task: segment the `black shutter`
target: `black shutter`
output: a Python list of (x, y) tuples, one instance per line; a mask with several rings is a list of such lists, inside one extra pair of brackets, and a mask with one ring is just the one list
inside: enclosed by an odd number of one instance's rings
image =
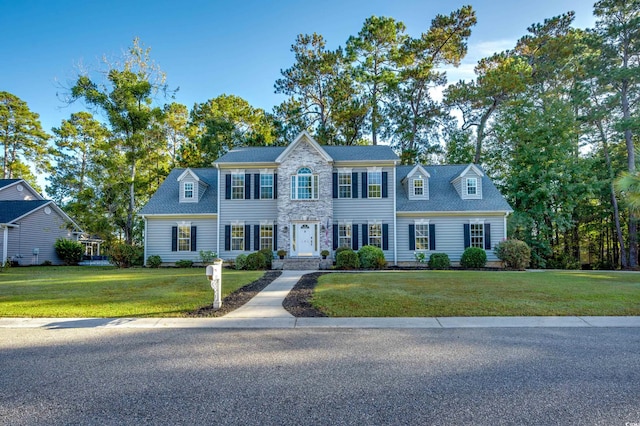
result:
[(224, 234), (225, 239), (224, 240), (225, 247), (225, 251), (230, 251), (231, 249), (231, 226), (229, 225), (225, 225)]
[(352, 172), (352, 198), (358, 198), (358, 173), (356, 172)]
[(465, 249), (469, 247), (470, 247), (470, 225), (468, 224), (464, 224), (464, 247)]
[(273, 178), (273, 198), (276, 199), (277, 199), (278, 187), (278, 177), (277, 173), (274, 173)]
[(172, 240), (171, 251), (177, 251), (177, 226), (173, 226), (172, 229)]
[(409, 227), (409, 250), (414, 250), (416, 249), (415, 240), (415, 226), (414, 224), (410, 224)]
[(195, 252), (196, 250), (197, 252), (197, 227), (195, 226), (191, 226), (191, 251)]
[(382, 198), (388, 198), (388, 172), (382, 172)]
[(338, 198), (338, 173), (334, 172), (332, 175), (332, 187), (333, 199)]
[(272, 248), (275, 252), (278, 248), (278, 227), (277, 225), (273, 225), (273, 248)]
[(352, 249), (357, 251), (359, 247), (358, 242), (358, 226), (356, 225), (351, 225), (352, 235)]
[(490, 250), (491, 248), (490, 228), (490, 224), (489, 223), (485, 223), (487, 224), (484, 224), (484, 233), (485, 249)]
[(251, 174), (245, 174), (245, 199), (251, 199)]
[(362, 224), (362, 244), (363, 246), (368, 245), (368, 224)]
[(261, 199), (261, 176), (258, 172), (258, 174), (254, 174), (254, 199), (258, 200)]
[(245, 225), (244, 246), (245, 244), (244, 250), (246, 251), (250, 251), (251, 249), (251, 240), (250, 236), (251, 232), (250, 233), (251, 227), (250, 225)]
[(435, 228), (435, 224), (429, 224), (429, 250), (436, 250), (436, 241)]
[(382, 224), (382, 249), (385, 250), (389, 250), (389, 241), (388, 237), (389, 231), (389, 225), (387, 224)]
[(260, 225), (254, 225), (254, 248), (255, 250), (259, 250), (261, 246), (260, 241)]
[(362, 172), (362, 191), (361, 198), (368, 198), (368, 176), (367, 172)]
[(225, 199), (231, 199), (231, 174), (226, 174), (225, 177)]
[(333, 224), (333, 248), (335, 251), (338, 247), (339, 236), (338, 231), (339, 233), (339, 228), (338, 224)]

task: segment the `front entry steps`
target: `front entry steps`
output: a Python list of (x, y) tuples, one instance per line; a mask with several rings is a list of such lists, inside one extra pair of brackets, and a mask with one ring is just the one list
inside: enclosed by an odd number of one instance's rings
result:
[(330, 259), (322, 259), (319, 257), (302, 257), (298, 258), (273, 259), (272, 264), (272, 269), (281, 270), (317, 270), (330, 269), (333, 265), (333, 261)]

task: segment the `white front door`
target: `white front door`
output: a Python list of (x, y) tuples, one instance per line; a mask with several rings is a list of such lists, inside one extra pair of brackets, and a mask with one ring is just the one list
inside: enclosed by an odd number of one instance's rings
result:
[(295, 256), (318, 256), (318, 223), (295, 223), (291, 225), (293, 230), (292, 249), (292, 254)]

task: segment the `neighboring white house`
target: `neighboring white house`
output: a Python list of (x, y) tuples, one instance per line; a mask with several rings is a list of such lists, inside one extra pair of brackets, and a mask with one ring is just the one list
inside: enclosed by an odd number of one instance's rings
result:
[(322, 250), (332, 251), (341, 246), (349, 246), (356, 250), (363, 245), (375, 245), (382, 249), (388, 262), (397, 265), (415, 262), (415, 252), (446, 253), (455, 264), (467, 246), (476, 246), (485, 249), (489, 263), (498, 261), (492, 247), (507, 236), (506, 219), (513, 209), (477, 165), (401, 166), (397, 156), (389, 146), (320, 146), (308, 133), (304, 132), (287, 147), (264, 147), (236, 149), (219, 158), (212, 168), (174, 169), (140, 213), (145, 221), (145, 256), (158, 255), (167, 263), (182, 259), (197, 260), (199, 250), (212, 250), (228, 261), (239, 255), (261, 249), (285, 250), (290, 258), (319, 258)]
[(54, 245), (57, 238), (64, 238), (76, 240), (80, 232), (79, 226), (51, 200), (46, 200), (25, 181), (21, 179), (0, 179), (0, 256), (0, 266), (8, 261), (23, 265), (37, 265), (47, 261), (53, 264), (62, 264), (55, 251)]

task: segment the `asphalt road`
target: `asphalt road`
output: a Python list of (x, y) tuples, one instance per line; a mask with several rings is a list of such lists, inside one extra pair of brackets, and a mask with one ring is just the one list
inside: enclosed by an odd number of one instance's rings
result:
[(637, 328), (447, 329), (409, 329), (387, 330), (358, 329), (236, 330), (204, 329), (80, 329), (0, 329), (0, 423), (8, 425), (126, 424), (191, 425), (207, 424), (278, 425), (404, 424), (411, 425), (588, 425), (595, 424), (628, 426), (640, 424), (640, 334)]

